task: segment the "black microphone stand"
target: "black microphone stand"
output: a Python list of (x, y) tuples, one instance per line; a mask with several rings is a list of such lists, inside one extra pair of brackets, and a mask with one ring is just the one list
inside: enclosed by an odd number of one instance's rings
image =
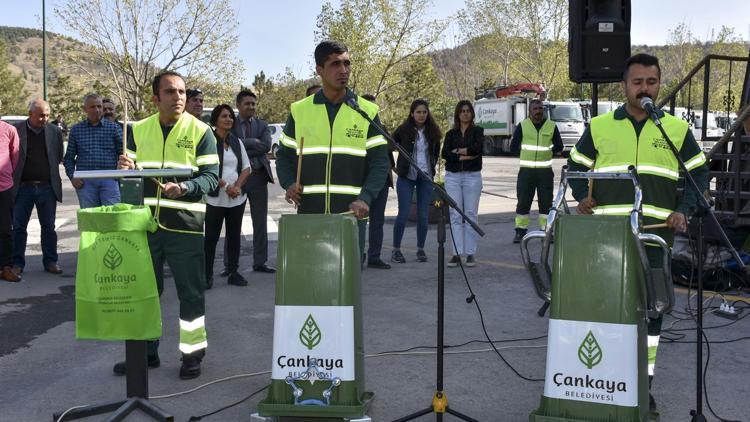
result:
[(705, 242), (702, 231), (703, 219), (707, 216), (720, 235), (723, 244), (729, 247), (740, 268), (745, 271), (746, 267), (729, 240), (726, 234), (720, 225), (712, 209), (712, 204), (703, 194), (687, 168), (678, 151), (664, 129), (658, 116), (653, 108), (643, 107), (657, 127), (668, 144), (680, 167), (690, 188), (696, 192), (698, 199), (697, 207), (693, 214), (697, 221), (698, 248), (697, 283), (697, 322), (696, 334), (697, 338), (696, 345), (697, 360), (696, 371), (696, 408), (690, 411), (691, 422), (707, 422), (703, 413), (703, 320), (703, 257)]
[(371, 119), (358, 105), (354, 100), (349, 100), (345, 103), (364, 118), (392, 145), (399, 151), (400, 156), (404, 157), (417, 172), (419, 178), (424, 178), (432, 183), (434, 191), (438, 193), (440, 200), (436, 206), (440, 209), (437, 237), (438, 243), (438, 273), (437, 336), (437, 370), (436, 391), (432, 400), (432, 404), (428, 407), (396, 420), (393, 422), (405, 422), (433, 412), (436, 416), (436, 421), (442, 422), (443, 414), (447, 413), (469, 422), (478, 422), (477, 420), (463, 414), (449, 407), (447, 397), (443, 389), (444, 333), (444, 274), (445, 262), (444, 247), (446, 239), (445, 221), (450, 207), (455, 209), (463, 218), (480, 236), (484, 236), (484, 232), (474, 221), (469, 218), (444, 189), (444, 188), (432, 180), (432, 178), (419, 168), (414, 159), (401, 145), (395, 142), (385, 129)]

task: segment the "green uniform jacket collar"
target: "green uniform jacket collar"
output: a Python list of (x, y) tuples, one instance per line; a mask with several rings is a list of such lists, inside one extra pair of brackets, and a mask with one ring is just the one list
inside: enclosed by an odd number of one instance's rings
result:
[[(313, 102), (315, 104), (327, 104), (325, 103), (333, 104), (328, 99), (323, 93), (323, 89), (320, 89), (315, 95), (314, 93)], [(346, 87), (346, 92), (342, 102), (343, 103), (350, 99), (356, 99), (357, 97), (355, 93), (350, 89)]]

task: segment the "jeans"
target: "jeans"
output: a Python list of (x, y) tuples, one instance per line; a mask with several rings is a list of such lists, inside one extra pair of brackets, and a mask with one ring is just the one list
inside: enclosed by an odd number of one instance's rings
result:
[(78, 197), (80, 208), (88, 208), (97, 207), (105, 205), (113, 205), (121, 201), (120, 196), (119, 184), (117, 180), (111, 179), (86, 179), (84, 184), (80, 189), (76, 189), (76, 193)]
[(57, 250), (57, 235), (55, 229), (56, 203), (56, 197), (50, 183), (40, 185), (21, 185), (17, 191), (13, 214), (13, 234), (14, 248), (13, 265), (23, 268), (25, 267), (25, 252), (27, 240), (27, 227), (33, 209), (36, 205), (37, 215), (41, 228), (41, 242), (43, 258), (43, 264), (45, 268), (51, 264), (56, 264), (58, 259)]
[(394, 224), (393, 235), (393, 248), (400, 248), (406, 222), (410, 212), (413, 193), (416, 188), (417, 194), (417, 247), (421, 250), (424, 246), (428, 229), (428, 220), (429, 206), (433, 199), (433, 192), (432, 181), (419, 178), (415, 181), (404, 177), (398, 177), (396, 185), (398, 204), (398, 214)]
[(374, 262), (380, 259), (383, 239), (384, 214), (388, 198), (389, 188), (387, 182), (376, 197), (370, 204), (369, 221), (369, 235), (367, 257), (367, 262)]
[[(462, 208), (467, 216), (477, 222), (479, 201), (482, 188), (482, 182), (481, 171), (476, 171), (472, 172), (446, 172), (445, 179), (445, 187), (447, 192), (456, 202), (458, 207)], [(477, 234), (468, 223), (464, 222), (462, 216), (452, 209), (450, 213), (451, 224), (451, 228), (454, 244), (454, 255), (475, 255), (477, 247)]]

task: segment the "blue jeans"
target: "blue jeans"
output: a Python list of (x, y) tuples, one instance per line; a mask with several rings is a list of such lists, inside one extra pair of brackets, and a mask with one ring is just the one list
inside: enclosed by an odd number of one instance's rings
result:
[[(445, 179), (445, 187), (447, 192), (456, 202), (459, 207), (463, 209), (466, 215), (477, 223), (479, 201), (482, 188), (482, 179), (480, 170), (472, 172), (446, 172)], [(451, 223), (451, 227), (454, 243), (454, 255), (475, 255), (477, 247), (477, 234), (468, 223), (464, 222), (462, 216), (452, 209), (450, 215)]]
[(414, 190), (416, 189), (417, 195), (417, 247), (422, 249), (424, 246), (428, 229), (428, 218), (429, 206), (433, 199), (433, 192), (432, 181), (419, 178), (415, 181), (404, 177), (398, 177), (396, 185), (398, 204), (398, 214), (394, 225), (393, 234), (393, 248), (400, 248), (406, 222), (410, 212)]
[(23, 268), (25, 267), (25, 252), (27, 240), (27, 227), (33, 209), (36, 205), (37, 214), (41, 228), (41, 242), (44, 266), (57, 263), (58, 258), (57, 251), (57, 235), (55, 231), (56, 197), (50, 184), (33, 186), (23, 185), (19, 187), (15, 200), (13, 219), (14, 254), (13, 259), (13, 265)]
[(120, 196), (119, 183), (113, 179), (86, 179), (82, 188), (76, 190), (79, 202), (80, 208), (88, 208), (97, 207), (105, 205), (113, 205), (120, 202)]

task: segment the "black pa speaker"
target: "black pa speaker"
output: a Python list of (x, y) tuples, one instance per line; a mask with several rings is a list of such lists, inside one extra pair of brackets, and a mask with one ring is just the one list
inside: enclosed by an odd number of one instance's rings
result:
[(579, 83), (602, 82), (617, 82), (622, 80), (622, 73), (625, 62), (630, 56), (631, 52), (630, 38), (631, 16), (630, 9), (630, 0), (569, 0), (569, 38), (568, 42), (569, 60), (569, 76), (572, 81)]

